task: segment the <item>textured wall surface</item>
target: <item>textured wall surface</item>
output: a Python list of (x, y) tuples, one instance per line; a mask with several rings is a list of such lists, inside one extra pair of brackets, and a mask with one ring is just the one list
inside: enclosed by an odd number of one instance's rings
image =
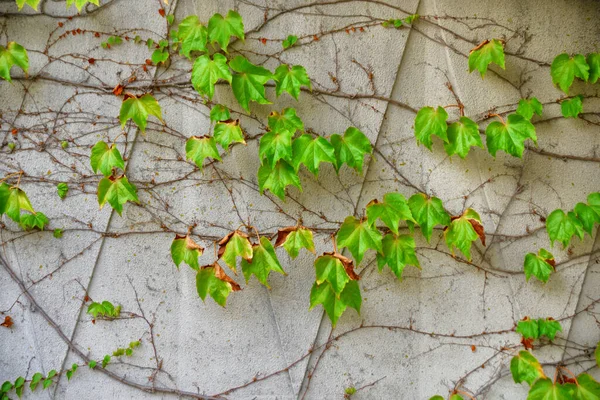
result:
[[(203, 0), (101, 0), (102, 7), (89, 6), (79, 15), (60, 1), (42, 1), (41, 14), (26, 8), (19, 14), (13, 0), (0, 1), (0, 44), (15, 40), (28, 49), (31, 66), (28, 79), (13, 68), (14, 83), (0, 82), (0, 177), (23, 169), (21, 184), (35, 207), (50, 218), (49, 230), (25, 232), (4, 216), (0, 228), (0, 311), (14, 320), (12, 328), (0, 327), (0, 382), (81, 363), (83, 355), (97, 360), (136, 339), (143, 341), (133, 356), (114, 360), (105, 371), (81, 368), (69, 383), (62, 374), (48, 391), (25, 392), (25, 398), (99, 398), (134, 399), (214, 396), (235, 399), (342, 399), (346, 387), (362, 388), (353, 399), (424, 399), (458, 389), (480, 399), (526, 399), (527, 386), (513, 383), (507, 364), (520, 346), (520, 336), (513, 331), (517, 321), (526, 316), (560, 318), (563, 328), (557, 339), (534, 350), (551, 377), (559, 361), (577, 373), (592, 368), (589, 352), (600, 338), (594, 307), (600, 296), (600, 242), (589, 235), (565, 249), (558, 244), (551, 248), (543, 220), (555, 208), (570, 209), (600, 187), (600, 103), (597, 86), (575, 83), (571, 92), (584, 94), (584, 113), (579, 119), (563, 119), (557, 100), (565, 95), (552, 85), (549, 66), (556, 54), (599, 51), (600, 2), (588, 0), (511, 0), (500, 2), (473, 0), (367, 0), (363, 1)], [(450, 253), (438, 229), (428, 245), (420, 233), (415, 235), (422, 269), (407, 268), (401, 282), (388, 269), (380, 274), (372, 251), (359, 266), (363, 303), (360, 315), (350, 308), (334, 328), (320, 306), (309, 311), (309, 293), (315, 278), (313, 255), (303, 251), (294, 261), (281, 248), (276, 251), (288, 276), (271, 274), (269, 290), (253, 278), (221, 308), (209, 297), (204, 304), (196, 293), (194, 273), (188, 267), (176, 268), (168, 252), (175, 233), (184, 234), (193, 223), (193, 237), (207, 249), (200, 264), (213, 261), (213, 242), (245, 222), (268, 236), (302, 218), (304, 225), (315, 228), (317, 253), (331, 250), (330, 237), (347, 215), (362, 216), (366, 203), (393, 190), (409, 196), (418, 191), (437, 196), (454, 216), (471, 206), (480, 213), (488, 239), (485, 248), (478, 241), (471, 262)], [(213, 13), (235, 8), (244, 18), (247, 40), (234, 42), (230, 50), (272, 70), (280, 63), (305, 65), (314, 90), (302, 93), (298, 102), (286, 95), (276, 98), (272, 87), (267, 90), (273, 105), (251, 105), (251, 114), (243, 112), (225, 85), (218, 86), (214, 101), (229, 106), (245, 131), (248, 145), (235, 145), (222, 162), (206, 165), (203, 173), (185, 159), (185, 139), (212, 132), (209, 108), (188, 82), (192, 63), (176, 54), (168, 67), (142, 67), (152, 52), (130, 40), (106, 50), (100, 43), (112, 34), (158, 40), (167, 36), (167, 21), (158, 12), (163, 7), (178, 20), (195, 13), (205, 23)], [(271, 111), (295, 106), (308, 131), (325, 137), (354, 125), (366, 134), (375, 148), (361, 175), (346, 167), (337, 176), (332, 166), (323, 164), (318, 180), (305, 170), (300, 174), (303, 190), (289, 189), (286, 203), (257, 189), (258, 141)], [(447, 157), (438, 141), (431, 152), (415, 142), (413, 124), (417, 108), (464, 102), (466, 115), (485, 126), (491, 119), (487, 114), (513, 112), (519, 99), (534, 95), (545, 105), (543, 116), (534, 118), (539, 146), (529, 142), (522, 159), (474, 148), (465, 160)], [(121, 217), (108, 206), (100, 210), (95, 196), (99, 177), (89, 168), (90, 147), (99, 140), (115, 140), (125, 157), (128, 177), (138, 188), (141, 205), (127, 203)], [(164, 124), (152, 118), (144, 136), (129, 122), (123, 134), (117, 117), (122, 99), (111, 92), (119, 82), (133, 93), (152, 92), (163, 108)], [(484, 80), (466, 67), (469, 50), (485, 39), (501, 38), (506, 41), (506, 70), (493, 65)], [(525, 282), (523, 256), (542, 247), (551, 249), (557, 260), (556, 272), (545, 285), (534, 279)], [(93, 321), (84, 303), (85, 296), (122, 305), (123, 319)], [(382, 21), (417, 13), (423, 17), (411, 27), (384, 29)], [(291, 33), (301, 38), (297, 45), (283, 53), (280, 42)], [(55, 194), (57, 182), (68, 182), (71, 190), (63, 201)], [(62, 239), (52, 237), (54, 228), (65, 229)], [(449, 107), (450, 119), (458, 117), (458, 110)]]

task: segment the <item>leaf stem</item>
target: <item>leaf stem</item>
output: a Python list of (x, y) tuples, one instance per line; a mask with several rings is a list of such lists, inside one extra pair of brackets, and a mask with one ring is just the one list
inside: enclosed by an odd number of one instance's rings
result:
[(18, 187), (20, 180), (21, 175), (25, 172), (22, 170), (20, 170), (20, 171), (8, 174), (2, 179), (0, 179), (0, 183), (6, 181), (12, 177), (16, 175), (19, 175), (19, 178), (17, 183), (15, 187)]
[(501, 115), (495, 113), (491, 113), (490, 112), (489, 117), (497, 117), (504, 125), (505, 123), (505, 122)]
[(333, 246), (334, 252), (337, 253), (338, 251), (336, 242), (334, 234), (331, 234), (331, 238)]

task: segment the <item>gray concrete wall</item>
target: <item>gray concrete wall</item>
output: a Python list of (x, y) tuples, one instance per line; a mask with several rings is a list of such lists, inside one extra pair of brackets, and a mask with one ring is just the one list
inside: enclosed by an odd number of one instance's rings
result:
[[(189, 84), (190, 62), (178, 56), (169, 67), (140, 69), (151, 54), (145, 46), (127, 42), (106, 51), (99, 45), (110, 33), (158, 40), (167, 34), (159, 0), (106, 0), (79, 15), (59, 1), (43, 1), (42, 13), (18, 12), (12, 0), (0, 2), (0, 44), (15, 40), (28, 49), (31, 66), (28, 80), (14, 68), (15, 83), (0, 82), (0, 177), (22, 169), (26, 174), (20, 182), (35, 207), (50, 217), (49, 231), (26, 233), (5, 217), (0, 228), (1, 253), (7, 264), (0, 269), (0, 311), (15, 320), (11, 329), (0, 327), (0, 382), (66, 368), (89, 357), (97, 360), (136, 339), (143, 341), (132, 357), (114, 361), (105, 372), (81, 368), (69, 383), (63, 375), (48, 391), (25, 392), (24, 398), (95, 399), (185, 398), (184, 393), (239, 399), (342, 399), (346, 387), (361, 388), (356, 399), (424, 399), (459, 388), (479, 399), (526, 399), (527, 386), (513, 384), (507, 366), (520, 345), (513, 325), (524, 316), (560, 318), (564, 329), (555, 342), (535, 350), (550, 377), (561, 360), (576, 373), (592, 367), (588, 352), (600, 339), (594, 307), (599, 298), (600, 268), (596, 236), (574, 241), (568, 249), (553, 246), (558, 268), (547, 284), (524, 280), (524, 254), (551, 247), (541, 219), (556, 208), (570, 209), (600, 187), (599, 87), (576, 82), (571, 92), (584, 94), (585, 118), (564, 120), (555, 100), (564, 95), (552, 85), (549, 65), (556, 54), (599, 51), (600, 2), (588, 0), (521, 1), (439, 0), (330, 1), (316, 2), (256, 0), (222, 1), (171, 0), (166, 10), (179, 20), (194, 13), (205, 23), (213, 13), (235, 8), (243, 15), (248, 38), (231, 49), (273, 70), (280, 62), (305, 65), (315, 91), (301, 93), (299, 102), (268, 90), (274, 105), (251, 106), (251, 116), (243, 112), (225, 86), (218, 87), (215, 100), (231, 107), (248, 135), (247, 146), (238, 145), (202, 173), (185, 159), (185, 138), (211, 132), (209, 109)], [(241, 291), (230, 295), (226, 309), (197, 297), (193, 270), (174, 266), (168, 251), (175, 232), (183, 233), (195, 222), (194, 236), (207, 250), (200, 263), (213, 262), (213, 241), (248, 221), (266, 235), (301, 218), (306, 226), (320, 229), (315, 238), (317, 252), (330, 251), (329, 236), (347, 215), (362, 215), (365, 204), (391, 191), (437, 195), (454, 215), (471, 206), (481, 214), (488, 240), (486, 248), (477, 243), (472, 263), (451, 255), (438, 229), (429, 244), (416, 233), (421, 270), (407, 268), (400, 282), (388, 270), (378, 273), (373, 252), (360, 265), (363, 312), (346, 311), (334, 330), (320, 306), (309, 312), (309, 293), (314, 280), (313, 255), (304, 252), (292, 261), (281, 248), (276, 251), (288, 275), (272, 274), (270, 291), (253, 279)], [(256, 180), (258, 140), (270, 111), (295, 106), (307, 129), (326, 137), (355, 125), (369, 137), (375, 148), (362, 176), (344, 167), (338, 177), (331, 165), (323, 166), (318, 180), (305, 170), (301, 175), (303, 190), (290, 189), (285, 204), (270, 193), (260, 196)], [(485, 125), (489, 111), (511, 111), (521, 97), (535, 96), (546, 104), (543, 116), (534, 118), (540, 145), (530, 145), (521, 160), (500, 152), (495, 160), (484, 149), (473, 149), (465, 160), (446, 156), (439, 141), (431, 152), (416, 143), (413, 132), (414, 108), (456, 102), (446, 83), (451, 84), (469, 116)], [(90, 147), (99, 140), (118, 137), (119, 147), (127, 159), (127, 174), (138, 187), (141, 205), (126, 204), (122, 217), (96, 202), (97, 180), (89, 165)], [(164, 124), (152, 119), (145, 136), (129, 124), (123, 136), (118, 120), (121, 98), (111, 94), (113, 86), (137, 78), (126, 87), (133, 92), (153, 91), (163, 110)], [(493, 66), (484, 80), (467, 69), (468, 50), (488, 38), (506, 39), (506, 71)], [(87, 293), (93, 300), (110, 300), (134, 317), (93, 323), (82, 302)], [(384, 29), (380, 22), (416, 13), (424, 17), (411, 28)], [(281, 41), (290, 33), (302, 38), (296, 47), (281, 53)], [(70, 192), (63, 201), (56, 194), (57, 182), (69, 182)], [(62, 240), (51, 236), (54, 228), (65, 229)], [(6, 143), (16, 142), (16, 150), (10, 153)], [(154, 395), (141, 390), (156, 388)]]

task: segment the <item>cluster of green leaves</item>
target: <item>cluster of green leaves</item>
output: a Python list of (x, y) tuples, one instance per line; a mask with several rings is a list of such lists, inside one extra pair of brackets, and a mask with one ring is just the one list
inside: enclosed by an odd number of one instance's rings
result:
[(539, 339), (545, 336), (552, 342), (555, 338), (557, 333), (562, 331), (562, 327), (559, 322), (550, 317), (543, 319), (531, 319), (526, 317), (517, 323), (516, 332), (521, 334), (524, 339), (534, 340)]
[[(138, 341), (132, 341), (134, 342), (130, 342), (129, 346), (125, 348), (117, 348), (112, 354), (113, 357), (117, 357), (125, 355), (129, 357), (130, 356), (132, 356), (134, 349), (140, 346), (142, 342)], [(103, 368), (105, 366), (104, 362), (103, 364)]]
[(12, 81), (10, 73), (11, 68), (14, 66), (20, 67), (27, 74), (29, 67), (29, 61), (27, 52), (25, 48), (15, 42), (8, 42), (6, 47), (0, 45), (0, 78), (10, 82)]
[(120, 36), (110, 35), (107, 40), (103, 42), (101, 42), (101, 47), (105, 49), (109, 49), (113, 46), (118, 45), (123, 43), (123, 41), (121, 37)]
[(392, 27), (398, 29), (399, 29), (406, 24), (410, 25), (414, 23), (413, 22), (419, 18), (419, 14), (413, 14), (401, 19), (390, 19), (383, 22), (382, 21), (382, 26), (386, 28)]
[[(88, 3), (95, 4), (93, 5), (99, 6), (99, 0), (66, 0), (66, 7), (68, 8), (74, 5), (77, 7), (78, 11), (81, 11), (84, 6)], [(26, 4), (32, 8), (37, 11), (38, 6), (41, 0), (15, 0), (19, 10), (21, 10)]]
[(11, 186), (5, 182), (0, 183), (0, 218), (4, 213), (11, 219), (19, 224), (23, 229), (28, 230), (36, 228), (42, 230), (50, 222), (44, 213), (34, 210), (25, 192), (17, 186)]
[(121, 305), (115, 306), (109, 301), (103, 301), (101, 302), (93, 302), (89, 305), (87, 309), (87, 313), (93, 316), (94, 319), (98, 318), (98, 316), (105, 318), (118, 318), (120, 314), (121, 309)]
[(555, 241), (559, 241), (564, 247), (568, 246), (573, 236), (578, 236), (582, 241), (586, 232), (592, 237), (594, 226), (600, 222), (600, 192), (596, 192), (588, 195), (586, 203), (581, 202), (577, 203), (573, 210), (566, 213), (561, 209), (556, 209), (549, 214), (546, 220), (546, 229), (553, 246)]
[(530, 352), (523, 350), (511, 359), (510, 369), (515, 383), (526, 382), (530, 387), (527, 399), (532, 400), (552, 399), (553, 400), (570, 400), (577, 399), (579, 400), (596, 399), (600, 398), (600, 384), (590, 374), (582, 373), (567, 380), (571, 381), (562, 383), (558, 381), (553, 381), (546, 376), (540, 363)]
[(561, 89), (564, 93), (568, 94), (569, 90), (573, 83), (576, 77), (583, 81), (592, 84), (596, 83), (600, 75), (600, 53), (589, 53), (587, 57), (580, 54), (576, 54), (572, 56), (566, 53), (556, 56), (551, 65), (551, 71), (552, 82)]
[[(432, 149), (432, 136), (435, 135), (443, 141), (446, 153), (450, 156), (455, 154), (464, 159), (473, 146), (484, 148), (478, 125), (468, 117), (461, 116), (458, 121), (448, 124), (448, 114), (442, 106), (436, 108), (430, 107), (424, 107), (419, 110), (415, 118), (414, 126), (417, 143), (422, 144), (430, 150)], [(534, 114), (542, 115), (542, 105), (537, 98), (521, 99), (515, 113), (508, 115), (505, 120), (498, 116), (500, 120), (491, 122), (485, 129), (486, 143), (489, 153), (495, 158), (497, 151), (501, 150), (513, 156), (521, 158), (524, 151), (524, 143), (529, 138), (537, 145), (537, 138), (535, 128), (530, 121)]]
[(125, 166), (124, 161), (115, 143), (110, 145), (103, 141), (99, 141), (93, 147), (91, 151), (90, 163), (94, 173), (100, 172), (104, 176), (99, 182), (97, 195), (100, 209), (108, 202), (121, 216), (124, 204), (129, 201), (139, 203), (136, 186), (130, 183), (124, 173), (119, 174), (119, 170), (124, 172)]
[(287, 186), (292, 185), (302, 190), (298, 173), (302, 164), (317, 177), (320, 165), (323, 161), (332, 164), (337, 172), (344, 163), (362, 174), (364, 155), (372, 153), (373, 149), (369, 140), (361, 131), (354, 127), (349, 127), (343, 135), (333, 134), (328, 140), (320, 136), (314, 136), (304, 133), (294, 139), (296, 132), (304, 132), (304, 124), (293, 108), (286, 108), (280, 113), (272, 112), (268, 118), (269, 131), (261, 137), (259, 145), (259, 157), (262, 164), (258, 172), (258, 180), (260, 193), (267, 189), (284, 201)]

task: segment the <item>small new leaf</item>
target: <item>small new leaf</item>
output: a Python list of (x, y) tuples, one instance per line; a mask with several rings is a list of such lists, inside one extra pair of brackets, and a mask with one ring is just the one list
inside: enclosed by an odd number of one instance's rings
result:
[(515, 383), (527, 382), (530, 386), (537, 380), (541, 378), (545, 378), (545, 375), (541, 366), (537, 359), (532, 354), (527, 351), (521, 350), (518, 355), (513, 357), (510, 364), (510, 369)]
[(537, 145), (537, 138), (534, 125), (522, 116), (518, 114), (509, 114), (506, 122), (494, 121), (489, 124), (486, 129), (486, 138), (488, 150), (491, 155), (495, 157), (498, 150), (502, 150), (511, 155), (521, 158), (524, 150), (524, 143), (527, 139), (531, 139)]
[(551, 273), (555, 271), (555, 262), (554, 257), (551, 253), (544, 249), (540, 249), (537, 255), (534, 253), (530, 253), (525, 256), (524, 271), (528, 282), (532, 275), (544, 283), (546, 283), (550, 277)]
[(297, 100), (300, 92), (300, 86), (306, 86), (309, 90), (312, 89), (311, 82), (304, 67), (299, 65), (296, 65), (290, 68), (287, 64), (282, 64), (275, 70), (274, 79), (276, 82), (276, 94), (278, 98), (284, 90)]
[(186, 158), (193, 161), (202, 172), (205, 158), (212, 158), (218, 161), (222, 161), (216, 146), (215, 138), (208, 136), (194, 136), (186, 141)]
[[(0, 77), (11, 83), (12, 81), (10, 71), (13, 66), (18, 66), (27, 74), (29, 66), (29, 61), (27, 52), (25, 48), (15, 42), (9, 42), (6, 47), (0, 45)], [(36, 0), (36, 9), (37, 3), (41, 0)], [(30, 4), (30, 0), (28, 0), (28, 4)], [(23, 6), (21, 5), (19, 9)]]
[(244, 57), (239, 55), (229, 62), (230, 67), (237, 73), (233, 75), (231, 83), (233, 92), (237, 100), (244, 110), (249, 111), (249, 105), (250, 101), (254, 101), (260, 104), (272, 104), (265, 96), (265, 90), (264, 85), (274, 77), (269, 70), (251, 63)]
[(569, 99), (564, 100), (560, 103), (561, 107), (561, 112), (564, 118), (577, 118), (579, 114), (583, 112), (583, 106), (582, 104), (583, 96), (579, 95)]
[(491, 41), (486, 40), (470, 51), (468, 62), (469, 68), (469, 73), (476, 69), (480, 72), (482, 79), (485, 75), (489, 64), (493, 62), (503, 69), (505, 69), (505, 62), (504, 45), (503, 41), (496, 39), (492, 39)]
[(205, 249), (199, 245), (190, 238), (189, 235), (183, 236), (177, 234), (171, 245), (171, 254), (173, 261), (176, 265), (178, 269), (182, 261), (189, 265), (192, 268), (196, 270), (199, 268), (198, 257), (202, 255)]
[(434, 226), (438, 225), (448, 226), (451, 222), (450, 216), (445, 210), (442, 202), (439, 198), (435, 197), (428, 198), (424, 193), (416, 193), (408, 200), (409, 207), (414, 218), (420, 227), (423, 234), (429, 243)]
[(570, 88), (573, 82), (575, 77), (577, 77), (585, 81), (588, 81), (590, 68), (586, 61), (585, 57), (581, 54), (577, 54), (572, 57), (565, 53), (564, 53), (557, 56), (553, 61), (551, 65), (551, 75), (553, 83), (559, 87), (564, 93), (568, 94)]
[(238, 291), (242, 289), (235, 281), (228, 276), (217, 262), (210, 265), (202, 266), (197, 273), (196, 280), (197, 292), (204, 302), (208, 293), (220, 306), (225, 307), (227, 298), (232, 291)]
[(63, 199), (65, 198), (69, 190), (67, 183), (62, 182), (57, 185), (57, 192), (60, 198)]
[(260, 237), (259, 243), (252, 246), (252, 259), (250, 260), (242, 259), (242, 271), (247, 283), (251, 276), (255, 275), (259, 281), (268, 288), (270, 287), (267, 280), (271, 271), (275, 271), (284, 275), (286, 274), (279, 262), (272, 244), (265, 236)]
[(437, 110), (432, 107), (424, 107), (419, 110), (415, 118), (414, 126), (415, 130), (415, 135), (417, 142), (424, 145), (430, 150), (432, 149), (432, 141), (431, 136), (435, 135), (442, 139), (446, 143), (450, 142), (447, 135), (448, 126), (447, 123), (448, 115), (444, 107), (438, 106)]
[(119, 215), (121, 215), (124, 204), (129, 201), (139, 203), (136, 187), (130, 183), (125, 175), (120, 176), (122, 177), (114, 177), (112, 176), (103, 178), (99, 183), (98, 188), (98, 202), (101, 209), (107, 201), (111, 205), (113, 209), (117, 211)]
[(348, 127), (343, 136), (336, 134), (332, 135), (330, 139), (335, 151), (336, 160), (335, 167), (337, 172), (345, 162), (350, 167), (354, 169), (359, 173), (362, 174), (364, 159), (364, 155), (373, 153), (373, 149), (369, 140), (361, 131), (354, 127)]
[(213, 15), (210, 19), (208, 25), (208, 36), (211, 43), (218, 43), (223, 51), (227, 52), (227, 49), (231, 35), (243, 40), (245, 39), (244, 32), (244, 27), (242, 17), (236, 12), (230, 9), (225, 18), (219, 13)]
[(32, 377), (30, 384), (30, 388), (33, 392), (36, 389), (39, 383), (43, 378), (43, 376), (41, 373), (37, 372)]
[(365, 220), (359, 220), (352, 216), (348, 216), (344, 221), (336, 235), (338, 247), (347, 247), (358, 265), (362, 260), (366, 251), (370, 249), (376, 250), (378, 253), (382, 253), (382, 236), (376, 227), (372, 226)]
[(531, 120), (534, 114), (541, 116), (543, 111), (543, 105), (535, 96), (530, 99), (522, 99), (520, 100), (517, 108), (516, 113), (522, 116), (527, 120)]
[(297, 42), (298, 38), (297, 36), (293, 35), (288, 35), (288, 37), (282, 42), (282, 46), (284, 50), (289, 48), (291, 47)]
[(309, 229), (303, 226), (293, 226), (279, 229), (276, 240), (275, 247), (283, 246), (293, 260), (298, 256), (300, 249), (304, 248), (315, 254), (314, 242), (313, 237), (313, 232)]
[(100, 141), (93, 146), (90, 159), (90, 164), (95, 174), (99, 171), (106, 177), (111, 176), (113, 168), (119, 168), (124, 171), (125, 166), (121, 154), (115, 144), (113, 144), (109, 147), (104, 141)]
[(273, 168), (267, 164), (261, 166), (258, 171), (258, 180), (260, 193), (263, 194), (264, 190), (267, 189), (282, 200), (285, 200), (285, 191), (287, 186), (290, 185), (297, 187), (302, 192), (302, 187), (297, 172), (292, 165), (282, 159), (278, 161)]
[(123, 101), (120, 112), (120, 120), (122, 128), (130, 118), (144, 134), (145, 132), (149, 115), (152, 115), (162, 121), (162, 115), (160, 106), (155, 98), (151, 94), (146, 94), (140, 97), (130, 95), (129, 98), (126, 94), (126, 99)]

